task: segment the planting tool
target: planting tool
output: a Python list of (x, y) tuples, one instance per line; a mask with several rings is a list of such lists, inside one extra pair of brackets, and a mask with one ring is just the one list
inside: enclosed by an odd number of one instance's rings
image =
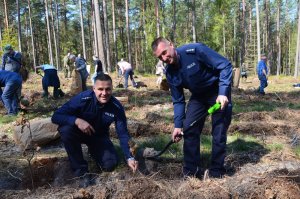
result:
[[(188, 128), (184, 129), (184, 131), (182, 135), (177, 135), (180, 137), (182, 137), (184, 133), (185, 132), (189, 130), (191, 128), (199, 121), (208, 115), (212, 115), (214, 113), (218, 110), (220, 109), (221, 105), (220, 103), (217, 103), (215, 104), (208, 109), (207, 112), (200, 117), (189, 125)], [(163, 149), (163, 150), (156, 154), (151, 156), (147, 156), (143, 158), (150, 159), (154, 159), (162, 155), (171, 145), (175, 143), (172, 139), (168, 142), (168, 143)]]
[(121, 81), (123, 80), (123, 75), (121, 75), (120, 79), (116, 87), (117, 88), (123, 88), (124, 87), (122, 83), (121, 85)]

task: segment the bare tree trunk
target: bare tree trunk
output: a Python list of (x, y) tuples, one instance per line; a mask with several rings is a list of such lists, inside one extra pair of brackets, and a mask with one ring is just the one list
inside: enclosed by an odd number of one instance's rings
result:
[(50, 27), (49, 18), (48, 9), (48, 5), (47, 1), (49, 0), (44, 0), (45, 4), (46, 19), (47, 25), (48, 41), (49, 57), (50, 64), (53, 65), (53, 58), (52, 47), (51, 36)]
[(91, 4), (92, 12), (92, 19), (93, 29), (94, 35), (93, 39), (94, 45), (94, 55), (95, 55), (99, 56), (98, 47), (98, 42), (97, 37), (98, 39), (97, 32), (96, 24), (95, 15), (95, 7), (94, 0), (92, 0), (91, 2), (92, 6)]
[(115, 65), (118, 61), (118, 52), (117, 45), (116, 32), (116, 28), (115, 13), (115, 7), (114, 0), (112, 0), (112, 16), (113, 30), (113, 34), (114, 50), (114, 63)]
[(176, 43), (176, 0), (172, 0), (173, 4), (172, 2), (173, 6), (173, 24), (172, 28), (173, 30), (173, 34), (171, 35), (172, 39), (173, 42)]
[(160, 0), (155, 0), (155, 8), (156, 22), (156, 27), (157, 33), (156, 34), (157, 38), (160, 37), (160, 30), (159, 15), (159, 10), (158, 1)]
[(111, 72), (112, 70), (111, 62), (110, 49), (109, 32), (108, 26), (107, 11), (106, 0), (101, 1), (103, 2), (103, 7), (104, 23), (105, 36), (106, 50), (106, 57), (108, 72)]
[(294, 77), (296, 78), (298, 77), (299, 69), (299, 61), (300, 53), (299, 55), (300, 41), (300, 1), (298, 4), (298, 25), (297, 40), (296, 52), (295, 61), (295, 66)]
[[(66, 4), (65, 0), (63, 0), (63, 22), (64, 26), (62, 34), (63, 35), (62, 39), (63, 37), (65, 43), (66, 39), (67, 38), (69, 33), (68, 32), (68, 24), (67, 13)], [(68, 49), (68, 52), (69, 52), (70, 49)], [(67, 52), (63, 52), (66, 53), (67, 53)]]
[(52, 6), (53, 4), (52, 0), (50, 0), (50, 13), (51, 17), (52, 27), (53, 36), (54, 44), (56, 59), (56, 67), (60, 66), (59, 65), (58, 49), (56, 35), (55, 24), (54, 19)]
[(195, 0), (193, 0), (192, 16), (192, 25), (193, 39), (194, 44), (197, 40), (196, 35), (196, 15), (195, 11), (196, 9)]
[[(222, 26), (223, 30), (223, 51), (225, 57), (226, 55), (226, 38), (225, 29), (225, 25), (224, 22)], [(225, 20), (225, 15), (226, 14), (222, 13), (223, 20)]]
[(98, 50), (98, 56), (102, 62), (103, 64), (103, 71), (106, 72), (106, 61), (104, 51), (103, 41), (102, 32), (102, 28), (100, 16), (99, 6), (99, 2), (98, 0), (94, 0), (95, 4), (95, 16), (97, 32)]
[[(144, 71), (146, 70), (145, 61), (146, 54), (148, 49), (147, 38), (147, 33), (144, 25), (143, 28), (144, 41), (142, 51), (143, 51), (142, 55), (143, 53), (143, 67)], [(143, 24), (146, 24), (146, 13), (145, 15), (146, 9), (146, 2), (147, 4), (146, 0), (144, 0), (142, 6), (143, 18), (142, 16), (143, 20), (142, 18), (143, 22)]]
[(2, 45), (3, 47), (2, 38), (2, 25), (0, 21), (0, 49), (2, 52)]
[(277, 23), (277, 29), (276, 27), (277, 31), (276, 40), (277, 48), (278, 52), (277, 50), (277, 66), (276, 75), (279, 76), (281, 68), (281, 51), (280, 34), (280, 6), (281, 2), (280, 0), (276, 2), (278, 3), (277, 7), (277, 20), (275, 21), (277, 21), (276, 25)]
[(245, 0), (243, 0), (242, 5), (242, 20), (241, 35), (242, 35), (241, 38), (241, 50), (240, 57), (241, 63), (242, 65), (245, 61), (245, 51), (246, 47), (245, 49), (246, 44), (245, 39), (246, 41), (246, 33), (245, 35), (246, 29), (246, 22), (245, 18), (246, 12), (246, 4)]
[(132, 63), (131, 52), (131, 42), (130, 33), (129, 18), (129, 7), (128, 0), (125, 0), (125, 5), (126, 11), (125, 16), (126, 14), (126, 23), (127, 37), (127, 41), (128, 55), (128, 59), (129, 63), (133, 64)]
[(8, 15), (7, 9), (7, 5), (6, 0), (4, 0), (4, 5), (5, 19), (6, 28), (8, 31), (9, 26)]
[(82, 40), (82, 44), (83, 56), (86, 60), (87, 59), (86, 54), (85, 39), (84, 27), (83, 18), (82, 4), (82, 0), (79, 0), (80, 17), (81, 23), (81, 30)]
[(135, 63), (136, 69), (139, 69), (138, 59), (137, 44), (137, 38), (136, 31), (137, 31), (135, 28), (134, 33), (134, 46), (135, 54), (134, 52), (135, 56)]
[(60, 54), (60, 42), (59, 27), (59, 18), (58, 5), (57, 0), (55, 0), (55, 4), (56, 20), (56, 28), (55, 33), (56, 33), (57, 49), (56, 47), (57, 53), (56, 51), (57, 55), (57, 60), (58, 58), (57, 65), (57, 69), (61, 69)]
[(22, 49), (22, 45), (21, 32), (21, 28), (20, 9), (19, 0), (16, 0), (17, 8), (18, 24), (18, 44), (19, 50), (21, 53)]
[(259, 20), (260, 22), (259, 9), (258, 0), (254, 1), (256, 2), (256, 18), (257, 34), (257, 61), (259, 61), (261, 56), (260, 41), (260, 25)]
[(30, 0), (28, 0), (29, 17), (30, 27), (31, 43), (32, 47), (33, 63), (35, 67), (36, 65), (36, 59), (35, 50), (34, 37), (32, 29), (33, 29), (32, 27), (31, 12), (31, 7)]

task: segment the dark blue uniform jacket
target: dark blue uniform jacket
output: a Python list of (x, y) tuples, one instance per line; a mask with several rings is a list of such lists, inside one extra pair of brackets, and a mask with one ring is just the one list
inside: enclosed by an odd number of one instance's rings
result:
[(109, 137), (109, 126), (114, 122), (116, 127), (116, 131), (120, 140), (120, 144), (126, 158), (127, 159), (131, 157), (129, 149), (128, 142), (130, 138), (127, 128), (127, 123), (124, 109), (120, 102), (116, 98), (112, 96), (109, 102), (105, 104), (100, 104), (96, 98), (95, 94), (92, 90), (88, 90), (81, 93), (74, 97), (55, 112), (52, 117), (52, 122), (57, 124), (61, 126), (64, 125), (75, 125), (76, 118), (80, 118), (86, 121), (91, 125), (92, 125), (96, 132), (91, 136), (102, 136)]
[(228, 60), (202, 43), (186, 44), (176, 49), (179, 66), (171, 65), (167, 65), (166, 74), (167, 80), (170, 86), (173, 104), (174, 106), (174, 118), (175, 128), (182, 128), (183, 120), (185, 116), (185, 100), (183, 88), (189, 89), (192, 94), (200, 97), (204, 93), (218, 87), (218, 95), (224, 95), (228, 97), (230, 90), (232, 74), (232, 65)]
[(21, 76), (17, 73), (9, 71), (1, 70), (0, 71), (0, 87), (5, 87), (5, 86), (8, 81), (15, 82), (19, 84), (22, 84), (22, 80)]

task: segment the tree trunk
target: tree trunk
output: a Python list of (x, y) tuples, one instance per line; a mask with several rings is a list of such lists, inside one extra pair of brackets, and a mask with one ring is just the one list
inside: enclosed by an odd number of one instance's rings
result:
[(196, 12), (195, 14), (196, 7), (195, 0), (193, 0), (192, 16), (192, 27), (193, 37), (193, 41), (195, 44), (197, 40), (196, 35)]
[(59, 70), (61, 69), (60, 54), (61, 50), (60, 52), (60, 41), (59, 26), (59, 18), (58, 5), (57, 0), (55, 0), (55, 4), (56, 20), (56, 27), (55, 31), (56, 35), (57, 47), (56, 51), (57, 49), (57, 60), (58, 58), (57, 65), (57, 69)]
[(246, 41), (246, 21), (245, 17), (246, 11), (246, 4), (245, 0), (243, 0), (242, 5), (242, 20), (240, 21), (242, 21), (241, 25), (242, 23), (241, 32), (241, 43), (240, 48), (241, 48), (240, 52), (241, 50), (240, 57), (241, 63), (242, 65), (245, 61), (245, 51), (246, 47), (245, 49), (246, 44), (245, 39)]
[(127, 37), (127, 41), (128, 55), (128, 59), (129, 63), (131, 63), (132, 65), (132, 60), (131, 56), (132, 58), (131, 51), (131, 42), (130, 33), (129, 18), (129, 7), (128, 0), (125, 0), (125, 5), (126, 11), (125, 16), (126, 14), (126, 23)]
[(9, 26), (8, 15), (7, 9), (7, 5), (6, 0), (4, 0), (4, 5), (5, 19), (6, 28), (8, 31)]
[(21, 24), (20, 13), (20, 9), (19, 0), (16, 0), (17, 8), (18, 28), (18, 43), (19, 51), (22, 52), (22, 46), (21, 31)]
[(159, 15), (159, 10), (158, 1), (160, 0), (155, 0), (155, 8), (156, 22), (156, 28), (157, 32), (156, 30), (156, 36), (157, 38), (160, 37), (160, 30)]
[(112, 16), (113, 30), (113, 34), (114, 50), (114, 65), (116, 65), (118, 61), (118, 52), (117, 45), (116, 32), (116, 28), (115, 13), (115, 8), (114, 4), (115, 6), (114, 0), (112, 0)]
[(98, 49), (98, 44), (97, 37), (98, 39), (97, 32), (96, 24), (95, 15), (95, 7), (94, 0), (92, 0), (91, 3), (92, 13), (92, 17), (93, 31), (94, 35), (93, 39), (94, 45), (94, 50), (93, 54), (98, 56), (99, 55), (98, 51), (99, 47)]
[(102, 32), (102, 26), (100, 17), (99, 4), (99, 0), (94, 0), (95, 10), (95, 16), (97, 32), (98, 50), (98, 56), (102, 62), (103, 67), (103, 71), (106, 72), (106, 61), (104, 51)]
[(173, 32), (171, 36), (172, 41), (175, 43), (176, 43), (176, 0), (172, 0), (173, 8), (173, 24), (172, 28)]
[(2, 25), (0, 21), (0, 50), (3, 51), (2, 46), (3, 46), (2, 39)]
[(53, 4), (52, 0), (50, 0), (50, 13), (51, 17), (52, 27), (53, 36), (54, 44), (56, 59), (56, 67), (60, 66), (59, 65), (58, 49), (58, 47), (56, 35), (57, 35), (56, 33), (55, 26), (56, 28), (55, 24), (54, 19), (52, 6)]
[(296, 78), (298, 77), (299, 69), (299, 61), (300, 53), (299, 55), (300, 48), (299, 50), (300, 46), (300, 1), (298, 4), (298, 25), (297, 40), (296, 52), (295, 61), (295, 66), (294, 77)]
[(108, 72), (111, 72), (112, 70), (111, 62), (110, 49), (109, 31), (108, 27), (107, 10), (106, 0), (103, 0), (103, 7), (104, 23), (105, 36), (106, 50), (106, 57)]
[(258, 0), (254, 1), (256, 2), (256, 18), (257, 34), (257, 63), (260, 59), (261, 55), (260, 40), (260, 25), (259, 21), (260, 23), (259, 9)]
[(48, 48), (49, 52), (48, 57), (49, 55), (49, 61), (52, 66), (53, 64), (53, 60), (52, 45), (51, 38), (50, 25), (49, 21), (48, 6), (48, 0), (44, 0), (45, 4), (45, 9), (46, 19), (47, 25), (48, 41)]
[(277, 26), (276, 25), (277, 32), (276, 37), (277, 51), (278, 49), (277, 54), (277, 66), (276, 75), (279, 76), (281, 68), (281, 52), (280, 35), (280, 7), (281, 1), (279, 1), (281, 0), (277, 1), (277, 18), (276, 22)]
[(80, 17), (81, 30), (82, 42), (82, 46), (83, 56), (86, 60), (87, 59), (86, 54), (85, 39), (84, 27), (83, 18), (82, 4), (82, 0), (79, 0)]
[[(224, 22), (222, 25), (223, 31), (223, 50), (224, 56), (228, 56), (226, 54), (226, 35), (225, 31), (226, 33), (225, 28), (225, 24)], [(222, 17), (225, 23), (225, 21), (225, 17), (224, 13), (222, 13)]]
[(35, 48), (34, 37), (33, 33), (32, 29), (33, 30), (32, 26), (31, 13), (31, 5), (30, 0), (28, 0), (29, 18), (30, 26), (30, 30), (31, 40), (32, 50), (33, 62), (34, 66), (37, 66), (36, 61)]

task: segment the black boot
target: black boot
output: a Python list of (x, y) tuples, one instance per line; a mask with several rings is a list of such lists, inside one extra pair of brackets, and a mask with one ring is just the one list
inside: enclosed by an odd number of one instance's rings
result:
[(59, 88), (58, 91), (59, 96), (62, 97), (66, 94)]
[(48, 98), (49, 93), (46, 91), (44, 91), (42, 95), (42, 98)]
[(54, 88), (53, 93), (53, 95), (54, 99), (58, 99), (59, 95), (59, 92), (57, 88)]

